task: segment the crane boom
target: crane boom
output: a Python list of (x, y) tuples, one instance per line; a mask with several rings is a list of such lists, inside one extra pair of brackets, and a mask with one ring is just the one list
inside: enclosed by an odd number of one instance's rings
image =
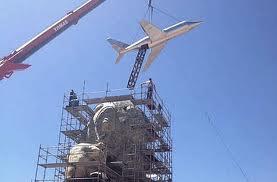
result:
[(54, 39), (60, 34), (66, 30), (73, 25), (77, 24), (78, 21), (87, 14), (94, 9), (104, 2), (106, 0), (89, 0), (75, 10), (70, 12), (65, 16), (49, 27), (32, 39), (14, 51), (9, 55), (3, 58), (0, 62), (0, 80), (5, 78), (9, 78), (15, 71), (23, 70), (31, 66), (27, 64), (22, 64), (25, 60), (45, 45)]

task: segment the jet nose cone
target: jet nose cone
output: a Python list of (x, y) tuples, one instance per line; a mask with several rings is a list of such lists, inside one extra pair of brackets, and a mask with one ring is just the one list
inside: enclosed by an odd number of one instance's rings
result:
[(202, 21), (195, 21), (193, 22), (187, 22), (187, 24), (193, 28), (198, 26), (204, 22)]
[(193, 23), (197, 26), (203, 23), (203, 21), (198, 21)]
[(202, 21), (195, 21), (191, 22), (185, 22), (184, 25), (186, 27), (190, 30), (194, 29), (195, 28), (201, 24), (202, 24)]

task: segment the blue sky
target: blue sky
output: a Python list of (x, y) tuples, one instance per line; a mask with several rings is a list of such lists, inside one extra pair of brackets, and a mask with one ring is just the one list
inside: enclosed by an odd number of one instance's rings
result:
[[(210, 182), (241, 182), (245, 181), (238, 169), (236, 168), (209, 124), (204, 112), (209, 112), (222, 132), (224, 139), (241, 165), (246, 171), (251, 182), (277, 182), (277, 176), (277, 122), (277, 89), (276, 85), (277, 81), (277, 51), (276, 0), (234, 0), (230, 1), (214, 0), (181, 0), (167, 1), (153, 0), (156, 6), (169, 12), (180, 19), (189, 20), (202, 20), (206, 22), (188, 34), (171, 41), (150, 69), (141, 75), (139, 82), (152, 77), (172, 113), (174, 121), (173, 129), (174, 141), (174, 181)], [(108, 0), (102, 6), (79, 21), (78, 25), (71, 28), (31, 57), (25, 62), (33, 65), (28, 70), (16, 73), (13, 77), (0, 83), (0, 93), (1, 97), (0, 112), (1, 131), (0, 135), (1, 151), (0, 160), (1, 164), (0, 171), (1, 181), (17, 182), (22, 181), (30, 181), (34, 176), (39, 145), (56, 145), (61, 114), (63, 94), (70, 89), (81, 90), (83, 81), (87, 81), (87, 90), (91, 91), (104, 90), (108, 81), (111, 88), (125, 88), (136, 53), (126, 55), (119, 66), (114, 64), (116, 56), (105, 38), (112, 37), (129, 43), (144, 36), (137, 22), (143, 18), (147, 2), (139, 0)], [(0, 56), (6, 55), (83, 2), (63, 0), (56, 1), (11, 0), (0, 2)], [(161, 14), (154, 14), (154, 24), (163, 28), (176, 22)]]

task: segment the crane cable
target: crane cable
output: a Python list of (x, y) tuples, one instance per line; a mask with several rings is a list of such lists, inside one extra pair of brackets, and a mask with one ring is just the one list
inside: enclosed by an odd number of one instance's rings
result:
[[(169, 13), (154, 6), (153, 5), (153, 0), (147, 0), (148, 2), (147, 9), (145, 13), (144, 14), (143, 18), (144, 20), (147, 16), (150, 23), (154, 22), (153, 21), (153, 17), (154, 11), (158, 12), (165, 15), (170, 18), (174, 20), (175, 21), (180, 22), (182, 21)], [(137, 37), (139, 32), (136, 32), (133, 37)]]
[(208, 113), (206, 113), (206, 117), (207, 117), (209, 123), (214, 130), (217, 136), (218, 137), (225, 148), (226, 151), (229, 155), (235, 166), (237, 167), (244, 178), (246, 182), (250, 182), (249, 178), (245, 170), (243, 169), (231, 150), (231, 149), (226, 143), (223, 137), (221, 130), (216, 126), (214, 121), (213, 121)]
[(182, 21), (178, 18), (177, 18), (164, 10), (162, 10), (158, 8), (153, 6), (153, 10), (154, 10), (165, 15), (178, 22)]
[(174, 20), (178, 22), (182, 21), (178, 18), (177, 18), (164, 10), (158, 8), (154, 6), (153, 7), (153, 2), (152, 0), (148, 0), (148, 7), (147, 14), (149, 11), (149, 20), (152, 24), (154, 11), (158, 12), (159, 13), (163, 14), (168, 17), (169, 17)]
[(148, 11), (150, 12), (149, 15), (149, 20), (151, 24), (153, 20), (153, 16), (154, 6), (152, 4), (152, 0), (149, 0), (148, 5)]

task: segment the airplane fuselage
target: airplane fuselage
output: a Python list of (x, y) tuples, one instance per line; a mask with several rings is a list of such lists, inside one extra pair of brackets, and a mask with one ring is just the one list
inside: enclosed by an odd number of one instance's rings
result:
[(134, 51), (143, 50), (146, 48), (152, 49), (145, 64), (144, 65), (144, 70), (148, 69), (153, 62), (163, 49), (168, 41), (183, 34), (188, 32), (202, 23), (200, 22), (189, 22), (183, 21), (167, 28), (162, 30), (157, 27), (154, 25), (144, 20), (143, 19), (140, 23), (141, 27), (146, 34), (147, 36), (134, 43), (130, 45), (120, 41), (110, 38), (106, 39), (112, 46), (118, 54), (118, 56), (115, 63), (119, 63), (122, 58), (127, 52)]
[(152, 48), (167, 42), (168, 41), (183, 34), (188, 32), (200, 24), (200, 22), (186, 22), (184, 21), (167, 28), (161, 31), (165, 34), (158, 39), (152, 42), (149, 36), (147, 36), (136, 42), (124, 49), (119, 52), (123, 54), (124, 54), (131, 51), (140, 49), (143, 45), (148, 45), (149, 48)]

